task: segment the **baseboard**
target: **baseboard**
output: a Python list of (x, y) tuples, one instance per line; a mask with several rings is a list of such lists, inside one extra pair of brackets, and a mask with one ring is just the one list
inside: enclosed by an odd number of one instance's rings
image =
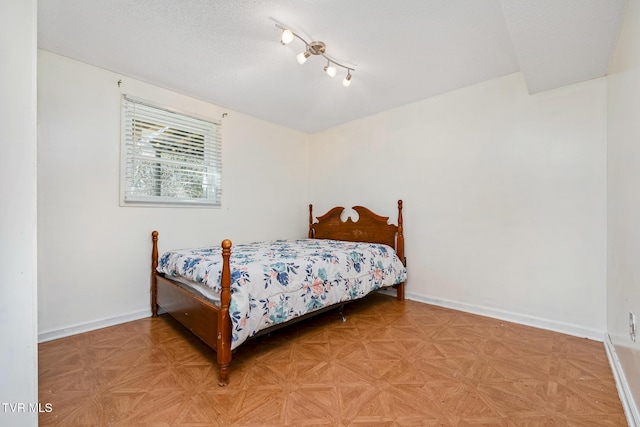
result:
[(609, 335), (610, 334), (605, 334), (604, 339), (605, 348), (612, 370), (616, 385), (627, 421), (630, 427), (640, 427), (640, 414), (639, 409), (636, 405), (629, 388), (627, 380), (621, 365), (614, 346)]
[(41, 332), (38, 335), (38, 342), (41, 343), (82, 333), (137, 320), (151, 316), (151, 312), (149, 308), (148, 310), (133, 312), (113, 317), (75, 325), (68, 327)]
[(557, 332), (570, 335), (602, 342), (605, 331), (588, 328), (568, 323), (560, 322), (498, 309), (471, 304), (442, 299), (406, 292), (404, 298), (434, 305), (502, 320)]
[[(535, 317), (481, 306), (425, 296), (406, 292), (404, 297), (407, 299), (484, 316), (554, 331), (571, 335), (602, 341), (605, 332)], [(104, 319), (38, 333), (38, 342), (45, 342), (111, 326), (148, 317), (152, 314), (149, 310), (143, 310)], [(395, 290), (385, 290), (377, 291), (395, 296)]]

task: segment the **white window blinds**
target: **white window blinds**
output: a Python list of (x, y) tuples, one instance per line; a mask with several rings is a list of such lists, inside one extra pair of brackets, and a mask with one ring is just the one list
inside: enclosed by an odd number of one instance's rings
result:
[(221, 206), (221, 174), (222, 170), (220, 124), (164, 109), (123, 95), (122, 100), (122, 172), (121, 199), (124, 203), (137, 205), (149, 203)]

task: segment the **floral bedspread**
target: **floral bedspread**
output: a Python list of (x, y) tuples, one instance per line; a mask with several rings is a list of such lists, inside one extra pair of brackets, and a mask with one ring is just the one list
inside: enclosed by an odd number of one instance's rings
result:
[[(332, 304), (359, 298), (377, 289), (406, 281), (407, 271), (391, 247), (380, 244), (362, 243), (317, 239), (281, 240), (233, 246), (230, 260), (231, 272), (231, 293), (230, 314), (232, 321), (232, 350), (262, 329), (291, 319)], [(161, 256), (157, 270), (170, 277), (180, 276), (203, 284), (219, 293), (222, 264), (221, 247), (168, 251)]]

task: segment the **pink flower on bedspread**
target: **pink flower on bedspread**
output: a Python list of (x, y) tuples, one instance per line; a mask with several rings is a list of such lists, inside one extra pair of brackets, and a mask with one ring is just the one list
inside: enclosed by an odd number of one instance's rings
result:
[(323, 294), (325, 291), (323, 285), (323, 281), (319, 279), (316, 279), (313, 284), (312, 286), (312, 290), (314, 294), (314, 295), (318, 296)]

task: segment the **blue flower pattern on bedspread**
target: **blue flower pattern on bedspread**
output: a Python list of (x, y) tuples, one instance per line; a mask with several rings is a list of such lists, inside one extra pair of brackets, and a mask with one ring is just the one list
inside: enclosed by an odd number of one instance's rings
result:
[[(377, 289), (401, 283), (406, 281), (407, 271), (391, 247), (379, 244), (317, 239), (281, 240), (233, 246), (230, 260), (231, 272), (231, 292), (230, 315), (232, 323), (232, 350), (261, 330), (333, 304), (359, 298)], [(222, 264), (221, 247), (168, 251), (161, 256), (157, 270), (171, 277), (181, 277), (204, 284), (219, 293)]]

